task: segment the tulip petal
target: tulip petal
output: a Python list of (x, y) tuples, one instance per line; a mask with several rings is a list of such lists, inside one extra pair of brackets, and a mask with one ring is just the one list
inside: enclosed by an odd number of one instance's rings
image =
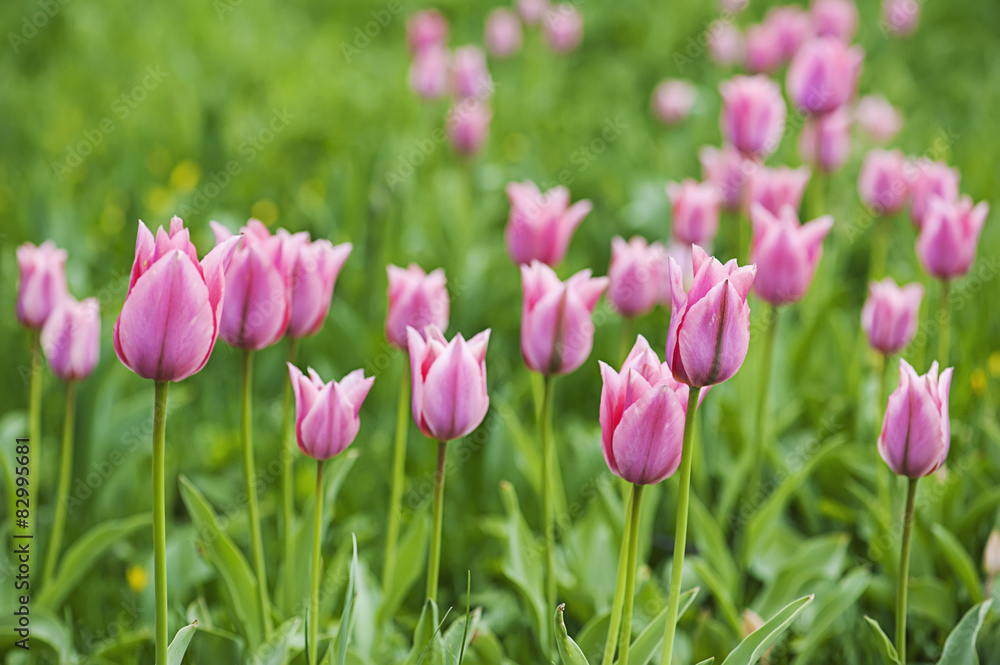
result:
[(636, 484), (655, 484), (672, 475), (678, 469), (681, 459), (685, 415), (675, 394), (666, 384), (647, 391), (634, 405), (625, 409), (620, 422), (614, 433), (612, 445), (620, 476), (625, 479)]

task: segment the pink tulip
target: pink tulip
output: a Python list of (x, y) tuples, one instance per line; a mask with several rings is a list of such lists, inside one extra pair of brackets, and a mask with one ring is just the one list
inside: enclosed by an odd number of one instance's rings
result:
[(803, 43), (815, 35), (810, 15), (803, 9), (795, 5), (788, 5), (770, 9), (765, 18), (765, 24), (769, 26), (770, 30), (776, 41), (783, 60), (787, 60), (793, 57)]
[(435, 325), (429, 325), (423, 335), (411, 327), (407, 329), (408, 344), (412, 373), (412, 407), (414, 419), (424, 436), (440, 441), (447, 441), (463, 437), (479, 426), (488, 411), (489, 399), (487, 390), (485, 359), (490, 333), (489, 328), (466, 342), (460, 333), (449, 343)]
[(672, 307), (666, 347), (666, 358), (674, 377), (689, 386), (702, 387), (724, 382), (736, 374), (746, 357), (750, 336), (747, 297), (756, 275), (756, 266), (739, 267), (734, 259), (724, 265), (695, 244), (692, 248), (694, 277), (688, 292), (684, 291), (682, 269), (673, 259), (669, 259)]
[(902, 126), (902, 120), (900, 115), (886, 99), (879, 95), (868, 95), (861, 99), (856, 106), (854, 116), (858, 125), (865, 134), (876, 143), (883, 144), (889, 141), (898, 134)]
[(774, 215), (760, 205), (755, 204), (749, 209), (754, 230), (750, 259), (757, 265), (757, 277), (754, 287), (754, 294), (775, 306), (797, 302), (804, 296), (810, 285), (822, 254), (822, 242), (833, 227), (833, 218), (827, 215), (800, 226), (797, 213), (789, 206), (784, 207), (778, 215)]
[(911, 207), (910, 211), (911, 219), (918, 230), (922, 225), (929, 206), (930, 200), (937, 197), (949, 201), (956, 201), (959, 196), (959, 188), (960, 176), (959, 172), (943, 163), (923, 159), (916, 162), (916, 168), (912, 170), (910, 186), (911, 194)]
[(292, 257), (291, 311), (287, 333), (293, 338), (301, 338), (316, 334), (322, 326), (328, 314), (337, 277), (353, 248), (352, 243), (343, 243), (335, 246), (327, 240), (321, 239), (309, 243), (308, 234), (298, 242), (285, 229), (278, 229), (278, 235), (291, 251), (298, 250)]
[(875, 148), (866, 155), (859, 176), (858, 187), (861, 200), (870, 209), (881, 215), (892, 215), (904, 209), (909, 197), (909, 184), (907, 158), (897, 150), (887, 151)]
[(810, 10), (813, 26), (817, 36), (835, 38), (846, 45), (852, 41), (857, 30), (858, 22), (858, 12), (853, 0), (813, 0)]
[(541, 262), (535, 261), (529, 266), (521, 265), (523, 293), (521, 340), (522, 356), (529, 369), (547, 375), (569, 374), (579, 368), (591, 353), (594, 331), (591, 315), (608, 283), (608, 278), (591, 278), (589, 270), (580, 271), (562, 283), (553, 270)]
[(48, 318), (41, 332), (41, 344), (50, 367), (55, 375), (63, 381), (79, 381), (90, 375), (98, 361), (100, 348), (100, 330), (101, 324), (98, 301), (93, 297), (78, 303), (72, 296), (66, 295)]
[(343, 452), (355, 439), (360, 428), (359, 411), (374, 381), (373, 377), (365, 378), (362, 369), (355, 370), (343, 378), (340, 382), (332, 381), (326, 384), (312, 368), (308, 368), (308, 377), (292, 364), (287, 363), (294, 392), (296, 407), (296, 435), (299, 448), (305, 455), (318, 460), (328, 460)]
[(889, 397), (878, 445), (880, 455), (894, 473), (911, 478), (919, 478), (935, 472), (943, 463), (947, 456), (950, 444), (949, 397), (953, 368), (945, 369), (938, 377), (938, 363), (933, 362), (928, 373), (920, 377), (905, 360), (900, 359), (900, 375), (899, 386)]
[(592, 208), (590, 201), (582, 200), (570, 206), (570, 192), (564, 187), (555, 187), (542, 194), (533, 182), (527, 181), (507, 184), (506, 191), (510, 205), (510, 211), (505, 232), (506, 247), (513, 261), (518, 264), (527, 264), (537, 260), (554, 267), (563, 260), (573, 233)]
[(861, 316), (862, 326), (871, 346), (885, 355), (900, 353), (912, 340), (916, 331), (920, 306), (924, 293), (923, 287), (916, 283), (900, 287), (889, 277), (879, 282), (872, 282), (869, 286), (869, 296), (864, 305)]
[[(272, 236), (265, 225), (256, 219), (250, 219), (242, 229), (242, 243), (235, 253), (226, 271), (226, 285), (227, 295), (220, 323), (220, 335), (227, 344), (240, 349), (261, 350), (279, 341), (288, 328), (291, 315), (291, 295), (293, 272), (300, 249), (308, 240), (308, 233), (280, 236)], [(234, 236), (227, 228), (216, 222), (209, 223), (220, 245)]]
[(799, 147), (800, 155), (803, 161), (824, 172), (830, 173), (839, 170), (849, 158), (851, 147), (851, 117), (845, 106), (831, 112), (817, 116), (806, 117), (800, 136)]
[(916, 0), (883, 0), (882, 9), (882, 26), (891, 33), (898, 36), (910, 35), (916, 28), (919, 22), (920, 14), (920, 3)]
[(831, 112), (852, 100), (856, 93), (864, 55), (860, 47), (854, 46), (849, 47), (834, 38), (819, 38), (807, 42), (797, 53), (789, 66), (786, 81), (789, 97), (797, 108), (811, 114), (821, 114)]
[(416, 12), (407, 23), (407, 39), (410, 50), (413, 54), (417, 54), (429, 48), (436, 47), (443, 47), (447, 41), (448, 33), (448, 22), (441, 13), (433, 9)]
[(65, 250), (57, 248), (53, 242), (47, 240), (37, 247), (29, 242), (17, 247), (16, 256), (19, 274), (18, 293), (16, 308), (17, 318), (21, 325), (33, 329), (40, 329), (56, 307), (67, 294), (67, 283), (65, 269), (67, 254)]
[(675, 238), (686, 244), (710, 244), (718, 231), (721, 200), (717, 187), (711, 182), (700, 183), (692, 179), (685, 179), (682, 183), (670, 182), (666, 184), (666, 192), (671, 203), (672, 215), (672, 233)]
[(525, 24), (530, 25), (538, 24), (543, 18), (546, 12), (550, 7), (549, 0), (517, 0), (516, 5), (517, 12)]
[(127, 294), (113, 333), (115, 351), (121, 362), (139, 376), (159, 382), (180, 381), (200, 371), (208, 361), (219, 333), (225, 294), (225, 272), (239, 244), (239, 237), (233, 237), (219, 244), (199, 263), (196, 250), (180, 218), (172, 217), (169, 233), (159, 228), (155, 239), (147, 227), (139, 221), (135, 255)]
[(409, 81), (411, 89), (420, 96), (429, 100), (438, 99), (448, 92), (450, 72), (450, 57), (448, 51), (444, 46), (432, 45), (418, 52), (414, 57), (409, 74)]
[(964, 275), (968, 272), (975, 258), (978, 240), (989, 210), (987, 202), (981, 202), (974, 207), (971, 199), (966, 196), (955, 202), (936, 197), (931, 198), (916, 244), (917, 255), (924, 269), (927, 273), (940, 279), (947, 280)]
[(561, 4), (552, 7), (545, 12), (543, 19), (543, 29), (546, 41), (550, 48), (554, 51), (561, 53), (572, 51), (579, 45), (582, 39), (584, 26), (583, 18), (573, 4)]
[(393, 346), (405, 350), (408, 346), (406, 328), (411, 327), (417, 330), (423, 330), (430, 324), (441, 330), (448, 329), (450, 303), (444, 271), (439, 268), (428, 274), (417, 264), (410, 264), (406, 269), (392, 265), (388, 266), (388, 308), (385, 325), (386, 337)]
[(726, 66), (744, 62), (746, 55), (746, 45), (744, 35), (731, 22), (719, 20), (711, 24), (707, 39), (710, 57), (718, 64)]
[(719, 85), (722, 98), (721, 130), (725, 139), (747, 156), (761, 161), (776, 150), (783, 135), (786, 115), (786, 106), (778, 85), (763, 75), (751, 76), (737, 76)]
[(689, 388), (674, 379), (666, 363), (662, 363), (641, 334), (619, 372), (600, 361), (603, 383), (600, 408), (600, 421), (602, 432), (602, 448), (606, 463), (613, 474), (629, 482), (642, 485), (656, 484), (673, 475), (681, 461)]
[(669, 265), (671, 259), (680, 267), (682, 278), (682, 285), (685, 291), (690, 289), (693, 279), (693, 245), (672, 241), (665, 248), (667, 259), (666, 278), (662, 284), (659, 300), (665, 307), (671, 307), (671, 287)]
[(724, 145), (721, 149), (710, 146), (703, 146), (699, 152), (699, 159), (701, 166), (703, 179), (714, 184), (719, 194), (721, 206), (725, 209), (731, 211), (739, 210), (742, 200), (742, 194), (744, 186), (753, 171), (757, 166), (754, 162), (746, 159), (740, 151), (729, 145)]
[(654, 111), (659, 119), (666, 124), (676, 124), (685, 119), (690, 112), (697, 98), (697, 92), (693, 85), (686, 81), (680, 80), (668, 80), (660, 83), (654, 91), (652, 104)]
[(757, 203), (776, 216), (784, 206), (790, 206), (795, 212), (799, 210), (803, 195), (812, 173), (807, 166), (794, 169), (787, 167), (771, 168), (760, 166), (755, 171), (749, 181), (747, 202), (748, 206)]
[(481, 49), (475, 46), (464, 46), (455, 50), (452, 62), (453, 90), (458, 98), (474, 97), (482, 101), (488, 98), (493, 90), (493, 82), (489, 73), (485, 55)]
[(493, 10), (488, 16), (485, 27), (485, 40), (486, 46), (490, 53), (498, 57), (508, 57), (520, 50), (522, 43), (522, 35), (521, 22), (516, 13), (508, 9), (500, 7)]
[(616, 236), (612, 241), (612, 255), (608, 273), (608, 298), (614, 308), (627, 317), (642, 316), (652, 310), (660, 299), (663, 292), (668, 287), (667, 256), (665, 249), (659, 242), (650, 244), (643, 238), (637, 236), (628, 241)]
[(745, 31), (746, 45), (746, 67), (750, 72), (755, 74), (759, 73), (768, 74), (780, 67), (784, 58), (784, 53), (777, 34), (771, 25), (767, 22), (749, 26)]
[(469, 97), (457, 102), (449, 112), (446, 123), (446, 128), (450, 143), (457, 152), (463, 156), (470, 157), (481, 150), (488, 136), (492, 113), (486, 104), (473, 97)]

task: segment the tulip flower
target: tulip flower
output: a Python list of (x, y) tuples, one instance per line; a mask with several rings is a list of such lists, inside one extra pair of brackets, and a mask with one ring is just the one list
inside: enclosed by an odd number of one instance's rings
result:
[(949, 280), (967, 274), (974, 260), (979, 237), (989, 210), (986, 201), (974, 206), (972, 200), (967, 196), (953, 202), (939, 197), (931, 197), (916, 244), (917, 255), (924, 269), (928, 274), (943, 280)]
[(428, 563), (427, 597), (436, 602), (440, 560), (443, 496), (447, 442), (465, 436), (479, 426), (488, 411), (489, 399), (487, 390), (485, 359), (490, 333), (489, 328), (467, 341), (459, 334), (449, 343), (435, 325), (429, 325), (422, 334), (410, 327), (407, 332), (412, 374), (412, 403), (414, 420), (424, 435), (439, 442), (435, 482), (431, 552)]
[(789, 66), (786, 83), (789, 95), (795, 106), (808, 114), (821, 114), (831, 112), (852, 100), (856, 92), (864, 54), (860, 48), (855, 46), (849, 47), (834, 38), (819, 38), (807, 42), (797, 53)]
[(748, 26), (745, 33), (746, 43), (746, 64), (748, 71), (754, 74), (767, 74), (771, 73), (781, 66), (784, 56), (781, 42), (771, 24), (766, 22), (760, 24)]
[(815, 32), (818, 36), (835, 38), (845, 44), (849, 44), (853, 40), (858, 24), (858, 13), (857, 8), (853, 0), (814, 0), (811, 4), (810, 11)]
[(319, 586), (321, 562), (320, 546), (322, 541), (322, 517), (324, 492), (323, 479), (324, 462), (341, 453), (353, 442), (360, 428), (360, 409), (374, 381), (371, 377), (365, 378), (362, 370), (355, 370), (338, 382), (324, 383), (318, 374), (309, 367), (307, 378), (294, 364), (287, 363), (295, 396), (296, 412), (296, 435), (300, 451), (317, 461), (310, 612), (308, 649), (310, 662), (317, 662), (319, 611)]
[(409, 72), (409, 83), (412, 90), (421, 97), (428, 100), (433, 100), (441, 97), (449, 90), (450, 66), (450, 58), (447, 48), (441, 45), (431, 45), (416, 53), (412, 62)]
[(916, 0), (883, 0), (882, 7), (882, 21), (879, 26), (896, 36), (903, 36), (911, 34), (916, 28), (919, 22), (920, 14), (920, 3)]
[(561, 4), (552, 7), (544, 13), (542, 23), (546, 42), (552, 50), (558, 53), (563, 53), (575, 50), (582, 40), (584, 26), (582, 16), (573, 4)]
[(796, 212), (789, 206), (785, 206), (777, 216), (758, 204), (751, 206), (751, 220), (755, 231), (751, 251), (751, 260), (758, 268), (753, 290), (757, 296), (775, 306), (797, 302), (804, 296), (810, 285), (822, 254), (822, 242), (833, 227), (833, 217), (825, 216), (800, 226)]
[(620, 237), (613, 238), (611, 262), (608, 271), (608, 298), (614, 308), (627, 317), (638, 317), (646, 314), (654, 308), (667, 285), (667, 252), (660, 243), (649, 244), (645, 239), (637, 236), (627, 242)]
[(492, 113), (486, 104), (473, 97), (468, 97), (458, 102), (449, 112), (446, 125), (449, 140), (455, 150), (463, 156), (469, 157), (481, 150), (488, 136)]
[(713, 183), (719, 193), (721, 207), (729, 211), (737, 211), (741, 205), (743, 188), (753, 170), (757, 168), (756, 164), (745, 158), (740, 151), (728, 145), (724, 145), (721, 149), (710, 146), (703, 146), (699, 152), (699, 159), (701, 166), (703, 179)]
[(855, 108), (854, 117), (861, 130), (873, 141), (880, 144), (886, 143), (898, 134), (902, 126), (902, 118), (893, 106), (883, 97), (879, 95), (867, 95), (858, 102)]
[(810, 15), (803, 9), (795, 5), (774, 7), (768, 11), (764, 22), (769, 26), (770, 30), (778, 45), (783, 60), (787, 60), (793, 57), (803, 43), (814, 35), (814, 31)]
[(505, 232), (505, 241), (508, 252), (514, 262), (521, 265), (537, 260), (554, 267), (563, 260), (571, 238), (576, 229), (593, 207), (589, 200), (582, 200), (570, 206), (570, 193), (565, 187), (555, 187), (542, 194), (533, 182), (527, 181), (521, 183), (509, 183), (505, 189), (511, 208)]
[(693, 280), (693, 245), (686, 244), (673, 241), (668, 244), (665, 249), (668, 259), (666, 273), (666, 279), (662, 285), (660, 296), (660, 303), (667, 307), (671, 306), (671, 296), (672, 290), (669, 275), (669, 259), (673, 260), (681, 269), (682, 277), (682, 284), (685, 291), (689, 289)]
[(711, 24), (707, 39), (710, 57), (718, 64), (725, 66), (736, 64), (744, 61), (746, 56), (746, 47), (744, 35), (731, 22), (723, 21), (716, 21)]
[(522, 35), (521, 22), (516, 13), (508, 9), (500, 7), (493, 10), (488, 16), (485, 27), (485, 41), (487, 49), (495, 56), (503, 58), (511, 56), (521, 49)]
[(886, 356), (901, 352), (912, 340), (916, 331), (920, 306), (924, 293), (923, 285), (915, 283), (900, 288), (891, 278), (886, 278), (880, 282), (874, 282), (869, 285), (869, 296), (864, 305), (861, 316), (862, 326), (871, 346)]
[(784, 131), (786, 112), (786, 106), (779, 86), (764, 75), (751, 76), (737, 76), (719, 85), (722, 98), (721, 130), (726, 140), (750, 158), (761, 161), (777, 149)]
[(550, 6), (549, 0), (517, 0), (516, 5), (517, 12), (523, 22), (528, 25), (534, 25), (540, 23)]
[(888, 215), (895, 214), (904, 208), (907, 202), (909, 193), (909, 179), (907, 173), (907, 158), (897, 150), (888, 151), (876, 149), (870, 151), (865, 158), (859, 175), (858, 188), (861, 201), (877, 214)]
[(711, 182), (699, 183), (692, 179), (686, 179), (681, 183), (670, 182), (665, 187), (671, 203), (672, 213), (672, 235), (680, 241), (687, 244), (710, 244), (718, 230), (719, 222), (720, 195), (715, 185)]
[(749, 181), (747, 205), (759, 204), (774, 215), (778, 215), (782, 208), (789, 206), (795, 211), (799, 210), (803, 195), (810, 178), (811, 172), (806, 166), (795, 169), (786, 167), (770, 168), (762, 166), (756, 169)]
[[(299, 251), (292, 258), (291, 308), (287, 335), (296, 339), (316, 334), (322, 326), (328, 314), (337, 277), (353, 248), (352, 243), (343, 243), (335, 246), (327, 240), (320, 239), (310, 243), (306, 234), (305, 242), (292, 244)], [(278, 234), (287, 244), (293, 238), (283, 229), (278, 229)]]
[(950, 202), (957, 201), (959, 197), (959, 187), (960, 175), (958, 171), (944, 163), (923, 159), (916, 162), (916, 168), (912, 171), (910, 184), (911, 198), (911, 204), (910, 213), (914, 226), (919, 229), (923, 224), (923, 220), (928, 210), (931, 199), (937, 197)]
[(416, 12), (407, 23), (407, 41), (411, 52), (415, 55), (420, 53), (429, 48), (444, 46), (447, 40), (449, 27), (447, 21), (441, 13), (433, 9)]
[(909, 561), (914, 507), (918, 479), (934, 472), (943, 464), (950, 446), (949, 395), (953, 369), (949, 368), (938, 374), (938, 362), (933, 362), (928, 373), (920, 377), (905, 360), (900, 359), (900, 374), (899, 387), (889, 396), (878, 444), (879, 454), (893, 472), (908, 479), (908, 491), (904, 512), (896, 618), (896, 647), (901, 664), (906, 662), (906, 616)]
[(681, 80), (668, 80), (660, 83), (654, 91), (652, 105), (657, 116), (664, 124), (676, 124), (685, 119), (690, 112), (697, 98), (697, 91), (691, 83)]
[(805, 119), (800, 135), (799, 148), (800, 156), (804, 162), (825, 173), (835, 172), (845, 164), (850, 155), (851, 143), (851, 117), (845, 106), (831, 112), (817, 116), (810, 116)]
[(453, 90), (458, 98), (474, 97), (482, 101), (489, 97), (493, 89), (493, 82), (488, 70), (485, 55), (481, 49), (475, 46), (464, 46), (455, 50), (452, 61)]
[(18, 321), (28, 329), (40, 330), (52, 312), (67, 294), (65, 266), (67, 255), (65, 250), (57, 248), (53, 242), (46, 241), (37, 247), (30, 243), (26, 243), (18, 247), (16, 254), (19, 276), (16, 312)]

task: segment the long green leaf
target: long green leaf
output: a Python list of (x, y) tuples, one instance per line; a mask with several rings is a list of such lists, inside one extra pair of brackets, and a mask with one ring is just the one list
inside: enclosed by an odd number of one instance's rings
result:
[[(656, 652), (660, 651), (665, 634), (664, 630), (668, 608), (664, 607), (643, 630), (631, 645), (630, 650), (630, 665), (646, 665)], [(699, 587), (695, 587), (681, 594), (679, 601), (678, 619), (680, 619), (693, 603), (700, 589)]]
[(981, 603), (984, 599), (984, 592), (974, 563), (969, 555), (951, 531), (939, 523), (934, 523), (931, 528), (932, 533), (936, 542), (958, 579), (969, 593), (973, 603)]
[(708, 562), (700, 558), (692, 558), (689, 563), (702, 582), (708, 587), (725, 617), (736, 634), (740, 634), (742, 627), (742, 620), (728, 589)]
[(589, 662), (578, 645), (573, 640), (568, 634), (564, 620), (564, 615), (565, 604), (560, 604), (557, 608), (554, 617), (554, 626), (556, 633), (556, 638), (557, 648), (563, 665), (589, 665)]
[(900, 665), (898, 653), (892, 641), (884, 632), (878, 622), (870, 617), (867, 616), (863, 617), (874, 633), (876, 643), (883, 658), (887, 665)]
[(987, 600), (969, 610), (954, 629), (946, 640), (940, 660), (938, 665), (979, 665), (979, 659), (976, 650), (976, 642), (980, 630), (992, 605), (992, 600)]
[(843, 578), (836, 588), (829, 593), (820, 596), (812, 622), (798, 646), (799, 652), (793, 662), (797, 664), (814, 662), (813, 657), (829, 637), (838, 619), (851, 609), (868, 587), (872, 575), (866, 569), (856, 569)]
[(167, 665), (181, 665), (185, 654), (190, 643), (197, 629), (198, 622), (196, 620), (190, 624), (181, 628), (177, 633), (169, 645), (167, 655)]
[(430, 514), (425, 510), (414, 515), (399, 544), (399, 556), (390, 578), (392, 582), (391, 588), (384, 590), (384, 596), (379, 611), (379, 621), (383, 622), (392, 619), (410, 590), (424, 572), (431, 522)]
[(714, 656), (700, 662), (696, 665), (713, 665), (715, 660)]
[(790, 625), (794, 620), (813, 600), (814, 596), (810, 595), (799, 599), (787, 605), (760, 628), (747, 637), (728, 656), (722, 665), (751, 665), (757, 662), (760, 658)]

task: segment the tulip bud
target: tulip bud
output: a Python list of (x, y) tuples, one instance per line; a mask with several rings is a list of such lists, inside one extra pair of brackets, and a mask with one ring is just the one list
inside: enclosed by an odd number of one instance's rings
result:
[(749, 181), (748, 192), (748, 205), (759, 204), (774, 215), (778, 215), (783, 207), (790, 206), (795, 212), (799, 210), (804, 191), (809, 181), (811, 173), (807, 166), (794, 169), (786, 167), (771, 168), (760, 166), (755, 171)]
[(754, 266), (739, 267), (735, 259), (724, 265), (695, 244), (692, 248), (694, 277), (690, 289), (685, 293), (681, 268), (673, 259), (669, 259), (672, 307), (666, 347), (666, 359), (676, 379), (690, 386), (702, 387), (723, 382), (736, 374), (745, 359), (749, 343), (749, 309), (747, 297), (758, 269)]
[(490, 53), (498, 57), (508, 57), (520, 50), (522, 42), (522, 34), (521, 23), (516, 13), (506, 8), (496, 8), (488, 16), (485, 28), (485, 40), (486, 46)]
[(794, 56), (804, 42), (814, 36), (814, 32), (811, 17), (804, 9), (794, 5), (788, 5), (770, 9), (765, 17), (765, 21), (777, 43), (782, 59), (787, 60)]
[(737, 76), (719, 85), (722, 98), (721, 130), (726, 140), (750, 158), (761, 161), (776, 150), (783, 135), (786, 115), (786, 106), (778, 85), (763, 75), (753, 76)]
[(522, 356), (529, 369), (547, 375), (567, 374), (579, 368), (591, 353), (594, 331), (591, 315), (608, 282), (607, 278), (591, 278), (589, 270), (580, 271), (562, 283), (553, 270), (541, 262), (535, 261), (529, 266), (521, 265), (523, 292), (521, 339)]
[(613, 474), (629, 482), (640, 485), (657, 484), (675, 473), (681, 461), (689, 387), (674, 380), (666, 363), (662, 363), (641, 334), (619, 373), (603, 362), (600, 366), (603, 382), (600, 407), (600, 421), (602, 432), (602, 449), (606, 463)]
[(442, 330), (448, 329), (450, 303), (444, 271), (439, 268), (427, 275), (419, 265), (410, 264), (406, 269), (392, 265), (388, 266), (388, 308), (385, 325), (386, 338), (394, 346), (404, 350), (408, 348), (407, 328), (412, 327), (417, 330), (423, 330), (431, 324)]
[(920, 306), (924, 293), (923, 286), (915, 283), (900, 288), (892, 279), (887, 277), (880, 282), (872, 282), (869, 286), (869, 296), (864, 305), (861, 316), (862, 326), (871, 346), (885, 355), (900, 353), (912, 340), (916, 331)]
[(18, 293), (16, 309), (18, 321), (24, 326), (33, 329), (40, 329), (56, 307), (68, 293), (65, 269), (67, 254), (65, 250), (57, 248), (53, 242), (46, 241), (37, 247), (30, 243), (26, 243), (18, 247), (16, 255), (19, 274)]
[(804, 162), (824, 172), (830, 173), (839, 170), (849, 158), (851, 146), (851, 117), (845, 106), (831, 112), (817, 116), (810, 116), (806, 118), (801, 131), (799, 145), (800, 156)]
[(433, 9), (416, 12), (407, 23), (407, 41), (411, 52), (416, 55), (428, 48), (445, 46), (448, 35), (448, 22), (441, 13)]
[(550, 6), (549, 0), (517, 0), (516, 5), (517, 12), (525, 24), (530, 25), (534, 25), (539, 23)]
[(720, 196), (715, 185), (709, 182), (699, 183), (692, 179), (685, 179), (682, 183), (670, 182), (666, 184), (666, 191), (671, 203), (672, 215), (672, 233), (675, 238), (684, 243), (709, 245), (718, 231), (719, 221)]
[(852, 41), (857, 30), (858, 22), (858, 12), (853, 0), (814, 0), (811, 4), (810, 11), (814, 29), (817, 36), (834, 38), (847, 45)]
[(769, 74), (781, 66), (784, 56), (781, 44), (776, 33), (770, 24), (766, 22), (760, 24), (748, 26), (745, 33), (746, 43), (746, 66), (749, 72), (755, 74)]
[(55, 375), (63, 381), (79, 381), (90, 375), (98, 361), (100, 348), (100, 329), (101, 325), (98, 300), (90, 298), (78, 303), (72, 296), (66, 295), (48, 318), (41, 332), (41, 344), (50, 367)]
[(449, 112), (446, 123), (448, 137), (454, 149), (463, 156), (468, 157), (478, 152), (483, 146), (488, 136), (492, 113), (486, 104), (474, 97), (468, 97), (458, 102)]
[(696, 101), (697, 93), (693, 85), (686, 81), (680, 80), (668, 80), (660, 83), (654, 91), (653, 96), (653, 109), (659, 119), (666, 124), (676, 124), (685, 119)]
[(737, 211), (741, 205), (743, 189), (753, 170), (758, 167), (755, 163), (745, 158), (740, 151), (729, 145), (725, 145), (720, 149), (710, 146), (703, 146), (699, 152), (699, 160), (701, 165), (703, 179), (713, 183), (719, 193), (721, 206), (725, 209), (731, 211)]
[(929, 207), (930, 199), (937, 197), (950, 201), (956, 201), (959, 197), (959, 187), (960, 175), (958, 171), (949, 167), (943, 163), (923, 159), (918, 161), (915, 169), (912, 173), (910, 188), (912, 196), (910, 214), (915, 227), (920, 228)]
[(947, 455), (950, 443), (949, 400), (950, 385), (953, 371), (950, 367), (938, 375), (938, 365), (935, 361), (926, 375), (918, 376), (913, 368), (901, 358), (899, 386), (889, 397), (878, 445), (880, 455), (894, 473), (911, 478), (918, 478), (932, 474), (942, 465)]
[(720, 20), (711, 24), (709, 33), (707, 38), (710, 56), (716, 63), (726, 66), (736, 64), (744, 61), (746, 56), (746, 47), (744, 35), (730, 22)]
[(905, 207), (909, 194), (909, 182), (906, 157), (898, 150), (887, 151), (875, 148), (866, 155), (859, 176), (858, 187), (861, 200), (870, 209), (880, 215), (893, 215)]
[(449, 85), (450, 57), (446, 47), (439, 45), (431, 45), (415, 54), (409, 73), (409, 81), (411, 89), (422, 98), (432, 100), (442, 97), (448, 90)]
[(460, 333), (449, 343), (435, 325), (429, 325), (423, 336), (413, 328), (407, 328), (408, 346), (411, 363), (413, 388), (412, 393), (412, 407), (414, 420), (425, 436), (440, 441), (447, 441), (463, 437), (479, 426), (488, 411), (489, 403), (486, 380), (485, 356), (491, 330), (483, 331), (466, 342)]
[(883, 0), (882, 9), (882, 25), (891, 33), (898, 36), (910, 35), (916, 28), (919, 22), (920, 14), (920, 3), (916, 0)]
[(236, 236), (218, 244), (199, 264), (196, 250), (180, 218), (174, 217), (171, 221), (169, 234), (159, 227), (156, 238), (140, 220), (129, 287), (121, 312), (115, 324), (113, 336), (116, 354), (123, 364), (141, 377), (159, 382), (180, 381), (200, 371), (208, 361), (219, 333), (226, 287), (225, 272), (241, 240)]
[(331, 381), (326, 384), (312, 368), (308, 369), (308, 377), (292, 364), (287, 363), (294, 392), (296, 408), (296, 435), (299, 448), (305, 455), (318, 460), (329, 460), (342, 452), (356, 439), (360, 426), (359, 411), (374, 381), (373, 377), (365, 378), (362, 369), (354, 370), (339, 382)]
[(634, 317), (643, 315), (652, 310), (660, 299), (664, 289), (668, 288), (667, 275), (667, 255), (663, 246), (658, 243), (648, 244), (645, 239), (637, 236), (627, 242), (619, 236), (612, 239), (612, 257), (608, 272), (608, 298), (614, 308), (625, 316)]
[(493, 91), (493, 83), (487, 65), (485, 55), (482, 50), (475, 46), (464, 46), (455, 50), (452, 61), (453, 90), (458, 98), (474, 97), (481, 101), (487, 99)]
[(917, 255), (926, 273), (941, 279), (950, 279), (964, 275), (968, 272), (975, 258), (978, 241), (989, 210), (987, 202), (981, 202), (974, 207), (971, 199), (966, 196), (957, 201), (949, 201), (936, 197), (931, 198), (916, 244)]
[(572, 51), (579, 45), (582, 39), (584, 26), (582, 16), (573, 4), (561, 4), (552, 7), (545, 12), (543, 19), (543, 29), (546, 41), (550, 48), (554, 51), (561, 53)]
[(542, 194), (533, 182), (527, 181), (507, 184), (506, 191), (510, 205), (510, 211), (505, 233), (505, 242), (509, 255), (516, 264), (527, 264), (537, 260), (554, 267), (563, 260), (573, 233), (592, 208), (590, 201), (582, 200), (570, 206), (570, 193), (565, 187), (555, 187)]
[(810, 285), (822, 254), (822, 242), (832, 228), (834, 219), (830, 216), (825, 216), (800, 226), (797, 213), (789, 206), (784, 206), (777, 217), (758, 204), (751, 206), (750, 214), (754, 229), (750, 260), (756, 264), (757, 272), (754, 292), (759, 297), (775, 306), (797, 302), (804, 296)]
[(873, 141), (880, 144), (886, 143), (898, 134), (902, 125), (902, 120), (899, 114), (891, 104), (883, 97), (879, 95), (869, 95), (862, 98), (858, 103), (855, 109), (854, 116), (858, 125), (865, 134)]
[[(337, 277), (352, 250), (352, 243), (344, 243), (336, 246), (324, 239), (309, 242), (308, 234), (293, 236), (283, 229), (278, 229), (278, 235), (291, 255), (292, 266), (291, 309), (287, 334), (295, 339), (314, 335), (319, 331), (328, 314)], [(295, 236), (300, 236), (301, 240), (294, 240)]]
[(1000, 532), (994, 527), (989, 534), (983, 555), (983, 568), (986, 573), (988, 578), (992, 580), (1000, 573)]
[(831, 112), (852, 100), (856, 93), (864, 54), (860, 47), (854, 46), (849, 47), (834, 38), (818, 38), (805, 43), (794, 57), (788, 69), (786, 84), (789, 96), (795, 106), (806, 113), (819, 114)]

